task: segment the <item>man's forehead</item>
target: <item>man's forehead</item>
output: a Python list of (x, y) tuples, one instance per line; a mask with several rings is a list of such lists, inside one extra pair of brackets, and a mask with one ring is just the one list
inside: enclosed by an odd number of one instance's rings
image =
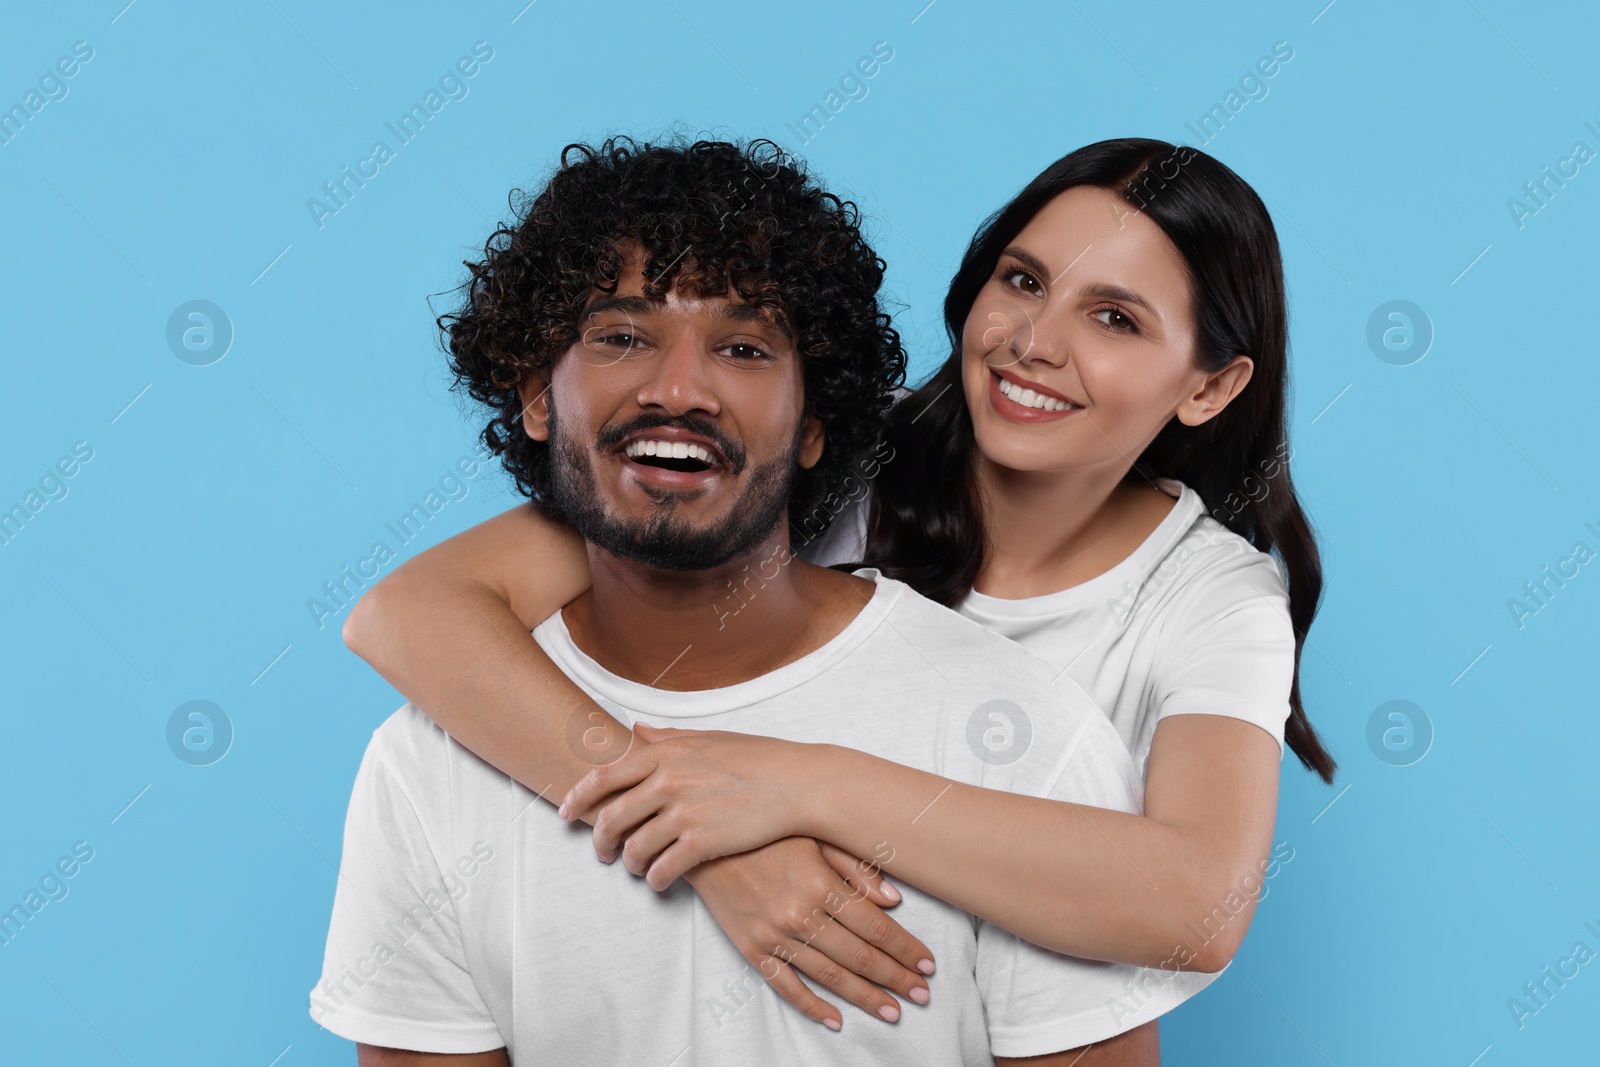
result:
[(706, 312), (731, 321), (777, 329), (792, 340), (792, 330), (781, 309), (746, 298), (727, 278), (720, 292), (705, 284), (706, 276), (688, 256), (681, 257), (670, 288), (657, 299), (645, 294), (646, 279), (643, 272), (646, 258), (643, 248), (636, 242), (618, 243), (624, 259), (613, 288), (608, 291), (597, 286), (591, 292), (580, 317), (584, 321), (603, 314), (617, 313), (646, 318), (676, 308), (696, 312)]

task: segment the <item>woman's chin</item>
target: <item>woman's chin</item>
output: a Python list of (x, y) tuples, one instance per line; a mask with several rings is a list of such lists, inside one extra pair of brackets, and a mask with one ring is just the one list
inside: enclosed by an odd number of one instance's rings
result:
[(983, 461), (1002, 471), (1021, 473), (1039, 473), (1070, 468), (1077, 465), (1073, 456), (1064, 454), (1059, 447), (1049, 448), (1041, 441), (1020, 441), (1016, 439), (1018, 435), (1008, 427), (997, 428), (991, 432), (975, 427), (976, 444)]

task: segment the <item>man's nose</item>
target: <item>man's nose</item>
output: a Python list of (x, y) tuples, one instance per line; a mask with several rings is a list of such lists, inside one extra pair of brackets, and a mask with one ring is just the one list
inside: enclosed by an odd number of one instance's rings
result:
[(711, 356), (694, 338), (682, 337), (668, 341), (653, 365), (654, 373), (641, 384), (636, 399), (640, 407), (661, 407), (676, 415), (682, 415), (690, 411), (698, 411), (715, 416), (720, 410), (709, 372)]

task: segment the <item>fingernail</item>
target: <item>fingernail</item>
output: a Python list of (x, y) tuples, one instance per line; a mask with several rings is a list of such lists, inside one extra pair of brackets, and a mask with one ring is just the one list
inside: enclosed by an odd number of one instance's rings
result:
[(929, 992), (926, 988), (920, 987), (913, 987), (909, 992), (908, 996), (914, 1002), (920, 1005), (926, 1005), (929, 1001)]
[(890, 883), (886, 881), (882, 883), (883, 893), (889, 900), (899, 902), (902, 898), (901, 893)]
[(900, 1011), (897, 1005), (884, 1005), (877, 1010), (879, 1015), (889, 1022), (896, 1022), (900, 1016)]
[(837, 1032), (841, 1029), (841, 1025), (840, 1021), (830, 1018), (828, 1018), (823, 1020), (824, 1025), (830, 1029)]
[(917, 968), (923, 975), (930, 975), (934, 973), (935, 969), (934, 961), (924, 958), (917, 963)]
[(557, 810), (558, 817), (565, 819), (568, 817), (567, 805), (564, 800)]

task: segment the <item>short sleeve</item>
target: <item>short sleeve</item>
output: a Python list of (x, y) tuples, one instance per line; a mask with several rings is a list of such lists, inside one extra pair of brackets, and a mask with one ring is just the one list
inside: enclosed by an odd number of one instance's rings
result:
[(321, 980), (310, 996), (310, 1014), (318, 1024), (343, 1038), (375, 1046), (436, 1053), (467, 1053), (488, 1051), (506, 1046), (468, 971), (455, 904), (415, 809), (380, 754), (382, 730), (368, 748), (359, 771), (347, 815), (342, 856)]
[(1293, 679), (1295, 639), (1289, 615), (1287, 592), (1273, 556), (1249, 549), (1215, 562), (1186, 587), (1164, 621), (1154, 658), (1152, 702), (1159, 720), (1177, 714), (1214, 714), (1238, 718), (1259, 726), (1278, 741), (1281, 755)]
[(1132, 966), (1080, 959), (1051, 952), (982, 921), (978, 930), (979, 982), (985, 990), (985, 1009), (993, 1056), (1017, 1058), (1044, 1055), (1094, 1044), (1156, 1019), (1209, 985), (1218, 976), (1212, 973)]
[[(984, 1001), (993, 1054), (998, 1057), (1028, 1057), (1058, 1052), (1102, 1041), (1159, 1017), (1210, 984), (1216, 974), (1164, 968), (1149, 968), (1069, 957), (1032, 944), (982, 920), (978, 925), (977, 979)], [(1118, 733), (1098, 712), (1080, 732), (1047, 791), (1039, 795), (1091, 806), (1142, 814), (1142, 786)]]

